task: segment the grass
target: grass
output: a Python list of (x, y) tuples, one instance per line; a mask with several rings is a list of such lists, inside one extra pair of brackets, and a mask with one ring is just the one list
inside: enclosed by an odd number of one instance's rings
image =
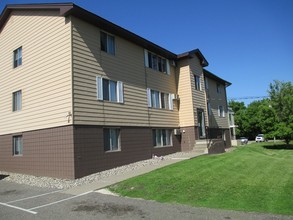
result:
[(275, 146), (271, 143), (261, 143), (248, 145), (244, 147), (239, 147), (232, 152), (219, 155), (208, 155), (185, 161), (163, 168), (154, 171), (147, 174), (130, 179), (117, 184), (110, 187), (110, 190), (124, 196), (140, 198), (162, 202), (171, 203), (177, 203), (200, 207), (206, 207), (233, 210), (250, 211), (279, 214), (293, 215), (293, 150), (288, 149), (279, 144)]

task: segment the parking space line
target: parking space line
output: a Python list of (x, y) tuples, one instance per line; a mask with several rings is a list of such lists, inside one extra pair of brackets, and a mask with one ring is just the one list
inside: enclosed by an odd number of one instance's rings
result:
[(12, 208), (27, 212), (33, 214), (37, 214), (37, 212), (26, 209), (19, 207), (11, 205), (6, 203), (1, 203), (0, 201), (0, 205), (6, 206)]
[(7, 202), (5, 203), (8, 204), (12, 203), (26, 200), (39, 197), (55, 193), (62, 191), (63, 190), (59, 190), (51, 192), (38, 195), (24, 198), (22, 199), (15, 200)]
[(94, 191), (89, 191), (85, 193), (84, 193), (74, 196), (64, 199), (60, 200), (54, 202), (39, 206), (28, 209), (29, 211), (37, 209), (44, 207), (50, 206), (56, 204), (69, 200), (79, 197), (86, 195), (93, 192)]

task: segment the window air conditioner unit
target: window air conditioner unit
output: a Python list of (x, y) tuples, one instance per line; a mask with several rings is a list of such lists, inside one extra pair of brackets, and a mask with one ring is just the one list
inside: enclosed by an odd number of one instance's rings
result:
[(178, 94), (174, 94), (173, 99), (174, 100), (179, 100), (180, 99)]
[(181, 133), (180, 129), (174, 129), (174, 135), (181, 135)]

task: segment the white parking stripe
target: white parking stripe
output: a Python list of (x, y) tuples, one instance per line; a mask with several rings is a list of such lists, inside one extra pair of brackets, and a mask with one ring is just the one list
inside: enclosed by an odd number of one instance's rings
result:
[(11, 205), (5, 203), (1, 203), (0, 201), (0, 205), (6, 206), (9, 207), (23, 211), (33, 214), (37, 214), (37, 212), (26, 209), (19, 207)]
[(89, 194), (90, 193), (94, 191), (89, 191), (85, 193), (84, 193), (71, 197), (57, 201), (43, 205), (35, 207), (28, 209), (29, 210), (33, 210), (48, 206), (49, 206), (59, 203), (69, 200), (85, 195)]
[(39, 197), (55, 193), (62, 191), (63, 190), (59, 190), (51, 192), (38, 195), (24, 198), (22, 199), (15, 200), (7, 202), (5, 203), (8, 204), (12, 203), (26, 200)]

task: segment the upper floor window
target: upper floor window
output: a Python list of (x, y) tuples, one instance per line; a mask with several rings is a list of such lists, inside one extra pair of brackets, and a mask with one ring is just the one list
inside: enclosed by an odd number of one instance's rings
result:
[(104, 150), (107, 151), (116, 151), (120, 150), (120, 129), (114, 128), (105, 128), (104, 131)]
[(123, 82), (119, 81), (115, 81), (107, 79), (98, 76), (96, 77), (97, 91), (97, 99), (100, 100), (105, 100), (113, 102), (123, 103), (124, 102), (123, 87)]
[(157, 55), (146, 50), (145, 51), (145, 66), (155, 70), (161, 72), (165, 73), (169, 75), (170, 73), (170, 68), (168, 59), (166, 59)]
[(114, 36), (108, 34), (104, 32), (100, 32), (100, 36), (101, 50), (110, 54), (115, 55), (115, 40)]
[(19, 47), (19, 48), (13, 51), (13, 67), (15, 68), (21, 65), (22, 65), (22, 47)]
[(12, 107), (13, 111), (20, 111), (22, 107), (22, 91), (20, 90), (13, 93), (13, 101), (12, 105), (13, 105)]
[(13, 136), (13, 155), (16, 155), (21, 156), (23, 153), (22, 154), (23, 150), (22, 136), (20, 135), (18, 136)]
[(172, 146), (172, 130), (168, 129), (153, 129), (153, 146), (161, 147), (166, 146)]
[(208, 86), (209, 82), (208, 84), (208, 78), (205, 77), (204, 79), (205, 85), (205, 89), (208, 90), (209, 88), (209, 84)]
[(223, 106), (218, 106), (218, 116), (221, 117), (225, 117), (225, 112)]
[(197, 90), (201, 90), (200, 76), (196, 75), (194, 75), (195, 85), (195, 89)]
[(220, 94), (221, 94), (221, 84), (217, 83), (217, 93)]
[(165, 109), (173, 110), (173, 102), (174, 94), (166, 93), (161, 92), (154, 90), (148, 88), (147, 91), (148, 105), (149, 107)]
[(207, 105), (208, 111), (208, 115), (212, 115), (212, 111), (210, 102), (208, 100)]

